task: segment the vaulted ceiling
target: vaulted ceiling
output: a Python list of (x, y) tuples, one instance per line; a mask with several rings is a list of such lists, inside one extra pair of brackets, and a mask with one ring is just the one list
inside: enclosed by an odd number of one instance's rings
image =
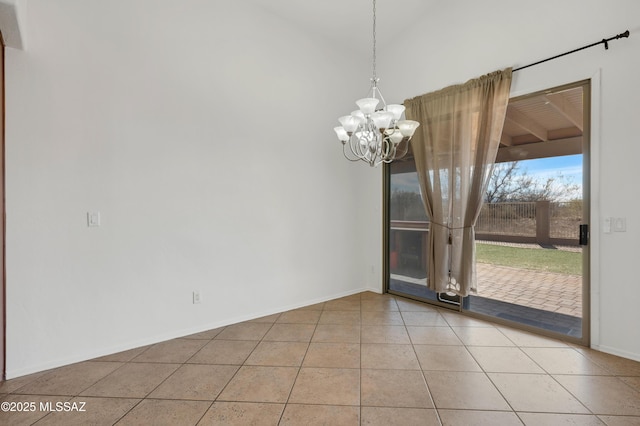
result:
[[(367, 54), (371, 51), (372, 37), (373, 0), (325, 0), (319, 1), (283, 0), (250, 0), (255, 4), (287, 21), (307, 32), (326, 39), (337, 46), (342, 46), (351, 50)], [(377, 34), (376, 38), (380, 47), (391, 42), (406, 29), (419, 22), (427, 14), (431, 13), (440, 0), (377, 0), (376, 5)]]

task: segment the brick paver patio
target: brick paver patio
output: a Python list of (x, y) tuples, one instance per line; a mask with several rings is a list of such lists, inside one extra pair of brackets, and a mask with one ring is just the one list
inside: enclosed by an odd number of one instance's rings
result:
[(523, 269), (489, 264), (477, 263), (478, 287), (478, 296), (557, 313), (578, 317), (582, 317), (582, 276)]

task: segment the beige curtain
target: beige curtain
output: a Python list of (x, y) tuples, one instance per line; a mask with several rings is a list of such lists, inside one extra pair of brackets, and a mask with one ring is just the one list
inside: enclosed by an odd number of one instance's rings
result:
[(496, 157), (504, 122), (511, 84), (511, 68), (502, 71), (498, 71), (467, 82), (405, 101), (407, 118), (421, 123), (411, 142), (426, 211), (430, 220), (430, 229), (428, 243), (428, 270), (427, 285), (432, 291), (453, 293), (463, 296), (476, 291), (475, 250), (475, 236), (474, 227), (482, 205), (488, 179)]

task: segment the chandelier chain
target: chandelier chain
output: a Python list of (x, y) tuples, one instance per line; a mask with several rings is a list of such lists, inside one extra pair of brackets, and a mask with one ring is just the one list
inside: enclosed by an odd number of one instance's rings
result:
[(376, 0), (373, 0), (373, 49), (372, 78), (372, 82), (375, 87), (377, 85), (376, 62)]

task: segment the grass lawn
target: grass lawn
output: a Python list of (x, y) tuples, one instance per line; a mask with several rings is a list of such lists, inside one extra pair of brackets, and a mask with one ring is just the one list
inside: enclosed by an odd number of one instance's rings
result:
[(567, 274), (582, 275), (582, 254), (573, 252), (550, 249), (537, 249), (513, 247), (488, 244), (476, 243), (476, 262), (507, 266), (518, 268), (540, 270)]

